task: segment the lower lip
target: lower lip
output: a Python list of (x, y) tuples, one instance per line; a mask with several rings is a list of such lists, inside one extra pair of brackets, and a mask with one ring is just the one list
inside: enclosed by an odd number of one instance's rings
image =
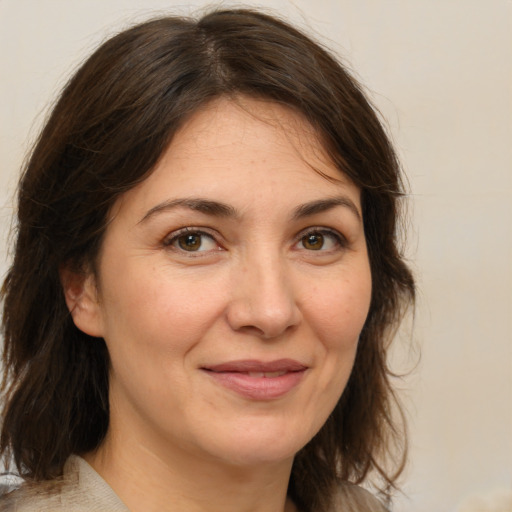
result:
[(273, 377), (252, 377), (245, 373), (231, 372), (219, 372), (204, 370), (208, 375), (218, 383), (227, 388), (248, 399), (261, 401), (277, 399), (285, 395), (298, 385), (305, 373), (305, 370), (285, 373), (284, 375)]

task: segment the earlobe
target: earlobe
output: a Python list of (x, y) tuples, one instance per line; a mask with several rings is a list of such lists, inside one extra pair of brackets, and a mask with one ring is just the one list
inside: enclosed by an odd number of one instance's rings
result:
[(61, 268), (60, 273), (60, 278), (67, 306), (73, 319), (75, 326), (82, 331), (90, 336), (99, 337), (103, 337), (103, 326), (101, 310), (101, 306), (99, 301), (95, 277), (92, 272), (84, 273), (72, 271), (68, 268)]

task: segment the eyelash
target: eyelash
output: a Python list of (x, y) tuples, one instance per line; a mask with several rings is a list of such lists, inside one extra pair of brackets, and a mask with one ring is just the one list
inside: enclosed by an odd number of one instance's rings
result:
[[(294, 246), (304, 240), (307, 236), (316, 235), (320, 235), (324, 237), (328, 236), (334, 239), (336, 246), (335, 250), (338, 249), (343, 249), (348, 246), (348, 242), (346, 238), (339, 232), (335, 230), (327, 228), (319, 227), (311, 227), (304, 230), (298, 234), (295, 240)], [(324, 248), (317, 250), (312, 249), (308, 250), (304, 246), (303, 249), (309, 252), (317, 252), (322, 253), (332, 252), (332, 249), (328, 250), (321, 250)]]
[[(186, 235), (197, 235), (202, 239), (206, 238), (215, 242), (215, 244), (220, 248), (217, 250), (222, 250), (222, 246), (214, 235), (203, 228), (186, 227), (173, 232), (166, 238), (163, 243), (164, 247), (170, 248), (175, 250), (190, 257), (196, 257), (201, 256), (206, 252), (211, 252), (209, 251), (187, 251), (173, 245), (178, 242), (180, 238)], [(201, 244), (204, 242), (201, 240)]]
[[(164, 240), (163, 245), (189, 257), (197, 257), (204, 256), (204, 253), (211, 254), (212, 250), (195, 251), (191, 251), (175, 246), (179, 239), (187, 234), (192, 235), (196, 235), (201, 238), (199, 249), (206, 238), (214, 242), (217, 246), (217, 252), (224, 249), (218, 241), (216, 236), (202, 228), (186, 227), (173, 232)], [(306, 237), (314, 235), (324, 237), (329, 237), (334, 240), (335, 246), (333, 249), (324, 249), (323, 246), (318, 249), (308, 249), (304, 246), (297, 250), (304, 250), (311, 253), (330, 253), (340, 249), (345, 249), (348, 245), (346, 237), (336, 230), (322, 227), (310, 227), (300, 232), (294, 239), (293, 247), (304, 241)]]

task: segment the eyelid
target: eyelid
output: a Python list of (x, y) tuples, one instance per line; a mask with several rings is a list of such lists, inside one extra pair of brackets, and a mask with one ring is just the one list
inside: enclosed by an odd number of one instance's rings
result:
[[(226, 249), (220, 240), (222, 238), (217, 231), (207, 227), (185, 226), (185, 227), (174, 230), (165, 236), (162, 243), (164, 247), (174, 250), (177, 253), (186, 257), (199, 257), (209, 255)], [(323, 226), (311, 226), (302, 230), (294, 237), (293, 246), (294, 249), (304, 251), (311, 253), (323, 254), (330, 253), (345, 249), (349, 246), (349, 242), (346, 236), (336, 229)], [(210, 239), (217, 245), (216, 249), (192, 251), (187, 251), (173, 246), (178, 238), (187, 234), (196, 234)], [(310, 249), (295, 247), (301, 242), (303, 238), (310, 234), (319, 234), (330, 237), (335, 240), (336, 246), (334, 248), (315, 251)]]
[[(182, 228), (177, 229), (166, 235), (162, 242), (164, 247), (176, 250), (176, 252), (188, 257), (198, 257), (225, 249), (219, 241), (219, 235), (213, 230), (203, 227), (187, 226)], [(176, 242), (178, 238), (187, 234), (196, 234), (213, 240), (217, 246), (217, 250), (191, 251), (186, 251), (173, 247), (174, 242)]]
[[(336, 241), (340, 249), (344, 249), (348, 247), (349, 243), (346, 237), (339, 231), (335, 229), (322, 226), (313, 226), (304, 229), (298, 233), (296, 237), (295, 236), (294, 246), (301, 242), (302, 239), (309, 234), (313, 234), (318, 233), (323, 235), (327, 235), (333, 237)], [(330, 252), (325, 250), (321, 250), (317, 251), (307, 251), (310, 252), (316, 252), (320, 253), (324, 252)], [(308, 250), (304, 248), (304, 250)]]

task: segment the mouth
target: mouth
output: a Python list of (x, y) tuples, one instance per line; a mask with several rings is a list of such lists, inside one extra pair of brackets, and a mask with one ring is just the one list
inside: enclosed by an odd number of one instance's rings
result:
[(203, 367), (205, 370), (214, 372), (223, 373), (227, 372), (246, 373), (259, 374), (254, 376), (262, 377), (260, 374), (274, 376), (280, 376), (276, 374), (284, 374), (288, 372), (293, 372), (306, 370), (307, 366), (297, 361), (290, 359), (280, 359), (275, 361), (264, 362), (256, 360), (239, 360)]
[(307, 366), (297, 361), (289, 359), (281, 359), (276, 361), (265, 362), (253, 360), (243, 360), (226, 362), (201, 368), (214, 382), (244, 398), (259, 401), (274, 400), (287, 394), (299, 385), (307, 370)]
[(256, 378), (273, 378), (278, 377), (287, 373), (286, 371), (265, 372), (250, 372), (250, 371), (246, 373), (249, 377)]

